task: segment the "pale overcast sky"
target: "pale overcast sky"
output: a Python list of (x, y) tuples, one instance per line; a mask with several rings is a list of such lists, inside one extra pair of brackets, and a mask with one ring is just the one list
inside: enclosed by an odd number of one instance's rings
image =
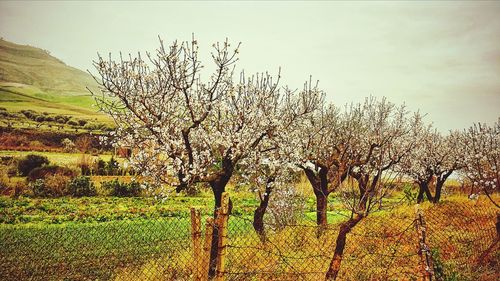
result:
[(406, 104), (412, 109), (418, 109), (429, 114), (427, 118), (443, 131), (465, 127), (476, 121), (495, 122), (500, 115), (500, 2), (440, 2), (432, 1), (384, 2), (270, 1), (246, 1), (120, 2), (12, 2), (2, 1), (0, 5), (0, 36), (15, 43), (31, 45), (46, 49), (69, 65), (85, 70), (90, 68), (96, 53), (154, 51), (158, 45), (157, 35), (167, 42), (177, 39), (190, 40), (193, 31), (198, 39), (205, 64), (209, 64), (208, 56), (212, 43), (228, 38), (233, 42), (242, 42), (239, 65), (246, 73), (268, 71), (275, 73), (282, 66), (283, 82), (297, 89), (310, 75), (319, 80), (329, 99), (338, 105), (360, 101), (368, 95), (388, 97), (393, 102)]

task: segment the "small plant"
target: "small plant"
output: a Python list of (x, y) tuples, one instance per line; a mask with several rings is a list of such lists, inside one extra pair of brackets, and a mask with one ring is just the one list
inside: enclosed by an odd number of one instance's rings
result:
[(23, 159), (18, 162), (18, 170), (20, 175), (23, 176), (27, 176), (32, 170), (36, 168), (41, 167), (44, 165), (48, 165), (49, 161), (47, 157), (45, 156), (38, 155), (34, 154), (29, 154)]
[(435, 248), (433, 248), (432, 250), (431, 248), (431, 253), (433, 261), (433, 267), (434, 273), (436, 280), (451, 281), (467, 280), (469, 279), (465, 278), (458, 273), (446, 267), (440, 255), (439, 249)]
[(412, 205), (412, 204), (416, 203), (417, 196), (416, 192), (413, 191), (413, 187), (411, 185), (405, 184), (403, 190), (404, 197), (405, 203), (406, 201), (408, 205)]
[(83, 176), (82, 176), (74, 178), (68, 185), (68, 190), (70, 195), (76, 197), (90, 196), (94, 196), (97, 194), (96, 189), (93, 183), (90, 178), (91, 177)]

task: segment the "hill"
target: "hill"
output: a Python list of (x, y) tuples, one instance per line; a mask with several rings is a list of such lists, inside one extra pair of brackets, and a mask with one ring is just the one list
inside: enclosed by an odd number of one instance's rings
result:
[(10, 111), (17, 112), (24, 109), (29, 109), (40, 112), (45, 112), (53, 114), (62, 114), (74, 116), (79, 118), (103, 121), (109, 121), (108, 117), (98, 112), (96, 108), (92, 107), (94, 101), (86, 87), (97, 92), (97, 84), (89, 74), (85, 72), (67, 65), (60, 60), (50, 55), (49, 51), (30, 46), (15, 44), (0, 38), (0, 106)]

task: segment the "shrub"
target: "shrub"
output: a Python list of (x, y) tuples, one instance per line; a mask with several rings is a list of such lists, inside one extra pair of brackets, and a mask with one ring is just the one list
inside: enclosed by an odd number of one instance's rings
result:
[(57, 116), (54, 118), (55, 122), (62, 124), (65, 124), (67, 120), (65, 118), (61, 116)]
[(77, 167), (80, 168), (81, 172), (82, 175), (87, 176), (92, 175), (95, 170), (96, 163), (93, 161), (92, 157), (86, 154), (82, 154), (79, 158), (77, 163)]
[(268, 208), (269, 218), (273, 227), (277, 230), (284, 229), (287, 225), (296, 224), (298, 220), (300, 215), (303, 214), (305, 207), (305, 203), (306, 201), (304, 195), (298, 190), (293, 187), (289, 187), (287, 188), (281, 188), (274, 190), (271, 194), (271, 199)]
[(118, 179), (114, 179), (113, 181), (105, 182), (102, 183), (102, 188), (106, 190), (110, 190), (110, 195), (112, 196), (123, 197), (136, 197), (140, 195), (141, 191), (141, 187), (139, 183), (134, 181), (133, 181), (129, 183), (123, 183), (118, 181)]
[(35, 141), (30, 141), (29, 143), (29, 147), (32, 148), (39, 148), (45, 146), (43, 143), (37, 140), (33, 140)]
[(35, 117), (35, 121), (38, 122), (44, 122), (45, 120), (45, 116), (41, 115), (39, 115)]
[(95, 196), (96, 194), (96, 189), (93, 183), (90, 178), (91, 177), (83, 176), (82, 176), (74, 178), (69, 184), (68, 187), (69, 194), (75, 197), (91, 196)]
[(38, 179), (35, 181), (30, 183), (29, 185), (35, 197), (48, 197), (48, 190), (46, 186), (45, 181), (44, 179)]
[(33, 169), (49, 164), (49, 159), (45, 156), (33, 154), (30, 154), (18, 162), (18, 170), (20, 175), (23, 176), (27, 176)]
[(52, 197), (60, 197), (68, 194), (68, 185), (71, 180), (72, 179), (68, 176), (57, 174), (53, 175), (52, 175), (45, 178), (45, 184), (49, 192), (49, 196)]
[(119, 163), (115, 160), (114, 156), (112, 156), (109, 161), (106, 165), (106, 171), (107, 175), (117, 175), (119, 172)]
[(71, 126), (78, 126), (78, 123), (77, 122), (73, 120), (70, 120), (65, 123)]
[(92, 139), (90, 136), (86, 135), (82, 135), (76, 139), (75, 144), (78, 150), (84, 153), (88, 152), (91, 149), (92, 145)]
[(35, 112), (31, 110), (21, 110), (21, 112), (25, 117), (29, 119), (33, 119), (35, 115)]
[(6, 173), (2, 171), (0, 174), (0, 195), (10, 195), (11, 189), (11, 183), (9, 178)]
[(94, 123), (87, 123), (84, 127), (84, 129), (89, 130), (94, 130), (98, 129)]
[(85, 126), (87, 123), (87, 121), (82, 119), (80, 119), (79, 121), (78, 119), (78, 124), (81, 126)]
[(68, 138), (64, 138), (61, 142), (62, 145), (65, 152), (74, 152), (76, 149), (76, 147), (73, 141)]
[(28, 146), (29, 144), (29, 139), (25, 136), (23, 135), (19, 136), (14, 134), (8, 133), (4, 133), (0, 135), (0, 142), (3, 146), (10, 147), (17, 147)]
[(97, 175), (105, 175), (106, 173), (106, 162), (104, 160), (100, 159), (97, 162)]
[(39, 167), (32, 170), (27, 176), (27, 180), (30, 181), (34, 181), (38, 179), (44, 179), (50, 176), (58, 175), (63, 176), (71, 177), (75, 177), (77, 174), (75, 171), (69, 168), (56, 165), (44, 165), (46, 166)]

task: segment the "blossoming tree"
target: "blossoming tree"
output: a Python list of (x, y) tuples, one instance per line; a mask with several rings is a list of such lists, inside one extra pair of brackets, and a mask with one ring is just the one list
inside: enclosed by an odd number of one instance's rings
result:
[[(116, 137), (119, 145), (131, 147), (135, 150), (130, 162), (132, 166), (148, 179), (155, 182), (156, 186), (165, 185), (175, 187), (178, 192), (189, 188), (196, 183), (207, 183), (213, 191), (216, 209), (221, 206), (221, 197), (238, 164), (261, 146), (264, 140), (272, 138), (278, 129), (294, 122), (315, 109), (320, 93), (317, 88), (307, 85), (304, 90), (298, 92), (279, 87), (279, 76), (274, 78), (266, 73), (247, 77), (241, 72), (239, 81), (234, 81), (234, 66), (238, 59), (239, 45), (233, 49), (227, 41), (214, 44), (212, 54), (215, 70), (206, 81), (202, 79), (202, 65), (198, 57), (198, 42), (194, 39), (190, 42), (174, 42), (167, 49), (161, 40), (159, 49), (153, 54), (147, 53), (146, 60), (140, 55), (124, 59), (121, 55), (118, 61), (113, 60), (111, 54), (107, 60), (100, 56), (94, 64), (99, 74), (97, 80), (103, 95), (97, 99), (99, 107), (113, 118), (117, 126)], [(215, 273), (218, 231), (214, 230), (211, 257), (210, 276)]]
[[(415, 147), (404, 160), (399, 163), (399, 167), (405, 175), (411, 178), (419, 187), (419, 191), (417, 197), (417, 203), (422, 203), (425, 194), (429, 201), (435, 203), (439, 202), (444, 184), (452, 173), (464, 167), (461, 155), (458, 154), (462, 152), (458, 142), (461, 135), (457, 132), (451, 132), (447, 135), (443, 136), (434, 129), (429, 126), (423, 126), (418, 129), (417, 135), (418, 141)], [(432, 195), (432, 188), (436, 194)]]
[(328, 196), (337, 189), (348, 177), (350, 168), (353, 163), (351, 156), (351, 150), (358, 136), (357, 131), (360, 127), (361, 115), (361, 111), (347, 110), (341, 112), (340, 109), (332, 105), (321, 106), (322, 110), (313, 115), (305, 122), (301, 128), (301, 140), (299, 148), (303, 156), (298, 163), (298, 167), (302, 168), (307, 178), (311, 185), (316, 198), (316, 217), (317, 223), (320, 227), (318, 233), (319, 236), (322, 230), (327, 224), (327, 212)]
[(460, 140), (461, 147), (463, 151), (461, 155), (465, 163), (464, 167), (464, 171), (466, 175), (471, 181), (473, 185), (479, 187), (496, 206), (500, 208), (500, 206), (491, 198), (490, 193), (498, 190), (500, 179), (500, 117), (496, 123), (491, 126), (481, 123), (477, 123), (464, 131)]
[(403, 160), (415, 146), (416, 142), (415, 134), (413, 130), (421, 121), (421, 117), (418, 113), (411, 117), (404, 106), (397, 106), (383, 99), (380, 101), (372, 97), (366, 99), (364, 103), (350, 108), (362, 118), (356, 133), (356, 141), (352, 143), (349, 153), (352, 162), (348, 175), (355, 180), (356, 186), (352, 185), (348, 187), (341, 198), (344, 204), (351, 212), (350, 218), (341, 224), (336, 241), (333, 257), (326, 275), (326, 280), (335, 280), (340, 269), (348, 233), (364, 218), (365, 218), (380, 205), (382, 199), (387, 193), (389, 185), (383, 182), (398, 177), (397, 173), (392, 173), (394, 166)]

